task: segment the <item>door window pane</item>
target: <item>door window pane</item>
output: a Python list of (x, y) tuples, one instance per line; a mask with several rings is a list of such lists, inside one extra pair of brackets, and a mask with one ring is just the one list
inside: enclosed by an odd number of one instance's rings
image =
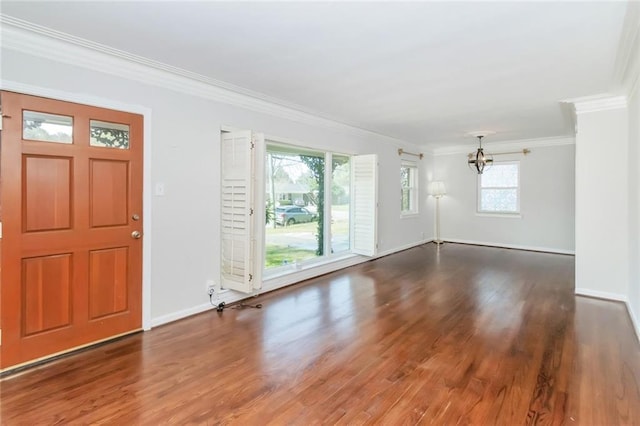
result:
[(90, 140), (90, 145), (92, 146), (122, 149), (129, 149), (129, 125), (99, 121), (97, 120), (90, 120), (90, 129), (91, 133)]
[(73, 143), (73, 118), (69, 116), (58, 115), (38, 112), (25, 110), (23, 113), (23, 139), (49, 142), (69, 144)]

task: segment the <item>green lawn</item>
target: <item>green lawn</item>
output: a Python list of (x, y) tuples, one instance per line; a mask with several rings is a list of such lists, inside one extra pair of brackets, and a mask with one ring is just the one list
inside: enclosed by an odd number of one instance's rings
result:
[(269, 244), (269, 236), (275, 236), (294, 233), (299, 234), (306, 234), (308, 239), (314, 243), (316, 240), (317, 228), (318, 224), (315, 222), (302, 223), (289, 226), (282, 226), (278, 225), (275, 229), (271, 223), (266, 226), (266, 239), (265, 268), (276, 267), (316, 257), (315, 250), (312, 250), (273, 244)]
[(290, 264), (296, 261), (300, 261), (316, 257), (315, 251), (275, 245), (270, 245), (266, 247), (265, 267), (268, 268), (280, 266), (288, 263)]
[[(304, 233), (311, 232), (315, 236), (317, 233), (318, 227), (317, 220), (312, 222), (302, 223), (289, 226), (282, 226), (278, 225), (274, 228), (272, 223), (266, 224), (266, 235), (286, 234), (294, 232)], [(349, 221), (333, 221), (331, 230), (333, 234), (349, 233)]]
[(314, 236), (317, 232), (318, 226), (317, 221), (312, 221), (314, 222), (301, 223), (288, 226), (284, 226), (278, 225), (274, 228), (272, 223), (266, 224), (266, 235), (270, 235), (285, 234), (294, 232), (298, 233), (312, 232)]
[[(271, 268), (302, 261), (316, 257), (315, 250), (306, 249), (293, 246), (282, 245), (282, 238), (277, 238), (281, 244), (269, 244), (269, 236), (276, 237), (287, 234), (296, 234), (298, 239), (301, 237), (308, 241), (312, 244), (316, 244), (316, 237), (318, 230), (318, 223), (315, 221), (312, 222), (302, 223), (289, 226), (281, 226), (279, 225), (274, 228), (272, 223), (267, 224), (265, 228), (266, 238), (265, 268)], [(349, 224), (348, 220), (335, 220), (331, 225), (332, 233), (336, 235), (348, 235), (349, 231)], [(349, 207), (338, 206), (334, 206), (334, 210), (347, 210)], [(309, 248), (309, 243), (305, 245)]]

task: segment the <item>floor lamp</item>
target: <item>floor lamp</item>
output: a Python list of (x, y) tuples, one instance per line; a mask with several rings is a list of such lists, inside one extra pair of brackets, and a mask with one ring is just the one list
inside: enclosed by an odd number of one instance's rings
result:
[(444, 183), (440, 181), (432, 181), (429, 186), (429, 194), (433, 196), (436, 202), (435, 211), (435, 236), (434, 243), (439, 245), (444, 243), (443, 242), (440, 237), (440, 220), (439, 205), (439, 201), (442, 196), (446, 194), (446, 189)]

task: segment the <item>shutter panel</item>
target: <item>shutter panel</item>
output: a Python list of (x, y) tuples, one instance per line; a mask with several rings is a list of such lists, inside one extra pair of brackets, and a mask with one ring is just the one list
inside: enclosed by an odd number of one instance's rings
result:
[(221, 142), (221, 284), (223, 288), (249, 293), (253, 291), (254, 261), (254, 245), (252, 241), (252, 220), (253, 196), (252, 192), (253, 164), (252, 135), (250, 131), (222, 133)]
[(253, 145), (253, 166), (252, 191), (254, 204), (253, 226), (251, 236), (253, 267), (253, 279), (251, 282), (253, 290), (259, 290), (262, 286), (262, 275), (264, 264), (265, 231), (266, 225), (265, 220), (266, 216), (265, 191), (265, 176), (266, 145), (263, 133), (253, 133), (252, 137)]
[(378, 181), (377, 172), (378, 166), (377, 155), (362, 155), (352, 157), (353, 206), (353, 252), (359, 254), (367, 256), (374, 256), (377, 252), (377, 216), (378, 194)]

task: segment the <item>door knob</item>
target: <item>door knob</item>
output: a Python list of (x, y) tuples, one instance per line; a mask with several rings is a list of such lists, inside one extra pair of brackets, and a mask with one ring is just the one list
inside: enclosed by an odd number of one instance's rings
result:
[(132, 238), (136, 239), (140, 239), (141, 238), (141, 234), (140, 232), (136, 230), (131, 233)]
[(133, 213), (132, 218), (134, 221), (138, 221), (140, 218), (141, 217), (137, 214), (134, 214)]

